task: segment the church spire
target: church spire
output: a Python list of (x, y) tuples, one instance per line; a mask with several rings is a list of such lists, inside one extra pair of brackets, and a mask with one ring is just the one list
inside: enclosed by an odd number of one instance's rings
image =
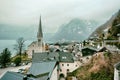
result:
[(37, 35), (38, 41), (41, 41), (43, 37), (42, 29), (41, 16), (40, 17), (39, 27), (38, 30)]

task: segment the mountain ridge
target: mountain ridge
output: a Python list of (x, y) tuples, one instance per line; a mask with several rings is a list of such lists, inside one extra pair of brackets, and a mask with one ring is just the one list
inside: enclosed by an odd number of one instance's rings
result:
[(53, 39), (55, 39), (57, 41), (65, 40), (68, 41), (66, 40), (71, 41), (75, 41), (73, 40), (77, 41), (81, 41), (87, 38), (92, 31), (93, 31), (96, 26), (97, 25), (99, 24), (95, 21), (91, 20), (84, 20), (76, 18), (74, 19), (73, 19), (66, 24), (61, 25), (61, 27), (59, 27), (58, 31), (56, 33), (53, 37)]
[(100, 26), (96, 29), (95, 28), (95, 32), (94, 30), (91, 35), (90, 34), (89, 39), (90, 37), (94, 37), (95, 35), (100, 36), (105, 29), (112, 27), (112, 24), (115, 19), (118, 15), (120, 15), (119, 11), (120, 13), (120, 9), (118, 12), (113, 15), (112, 16), (111, 18), (102, 25)]

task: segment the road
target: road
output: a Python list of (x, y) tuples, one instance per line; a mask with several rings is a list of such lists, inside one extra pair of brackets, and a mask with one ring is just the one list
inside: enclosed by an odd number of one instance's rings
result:
[(31, 63), (27, 64), (29, 65), (15, 67), (11, 67), (0, 69), (0, 78), (8, 71), (18, 72), (19, 69), (23, 69), (27, 68), (31, 66)]

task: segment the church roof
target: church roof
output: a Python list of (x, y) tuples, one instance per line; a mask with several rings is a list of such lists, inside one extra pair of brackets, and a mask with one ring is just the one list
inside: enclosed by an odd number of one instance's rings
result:
[(42, 28), (41, 17), (40, 15), (40, 17), (39, 28), (38, 29), (37, 38), (43, 38)]

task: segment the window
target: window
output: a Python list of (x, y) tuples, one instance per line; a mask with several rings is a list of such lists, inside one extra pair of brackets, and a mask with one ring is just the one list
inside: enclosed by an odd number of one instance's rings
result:
[(66, 56), (63, 56), (62, 59), (66, 59)]
[(66, 65), (69, 66), (69, 64)]
[(64, 64), (61, 65), (64, 66)]
[(77, 65), (76, 66), (77, 68)]
[(69, 72), (69, 69), (67, 69), (67, 72)]
[(60, 72), (62, 72), (62, 69), (60, 69)]

